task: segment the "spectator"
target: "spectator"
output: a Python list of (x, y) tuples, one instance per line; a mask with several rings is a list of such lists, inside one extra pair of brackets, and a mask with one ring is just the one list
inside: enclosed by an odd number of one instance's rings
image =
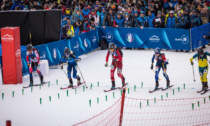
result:
[(80, 10), (77, 10), (77, 11), (76, 15), (72, 16), (72, 20), (74, 24), (77, 20), (81, 19), (79, 20), (82, 21), (83, 21), (83, 18), (81, 13)]
[(123, 27), (123, 23), (124, 19), (120, 13), (117, 13), (117, 16), (114, 21), (113, 26), (114, 27)]
[(190, 10), (186, 9), (185, 8), (183, 16), (185, 17), (186, 23), (186, 29), (189, 29), (191, 27), (190, 18), (189, 11)]
[[(99, 26), (103, 26), (103, 21), (106, 14), (106, 12), (105, 8), (102, 8), (102, 11), (99, 17)], [(106, 27), (107, 25), (107, 21), (105, 25)]]
[(114, 18), (115, 20), (115, 15), (113, 14), (113, 10), (111, 9), (109, 9), (109, 13), (107, 13), (103, 21), (103, 27), (105, 30), (105, 26), (107, 22), (107, 26), (113, 26)]
[(137, 18), (137, 23), (138, 21), (137, 26), (138, 28), (139, 26), (142, 30), (145, 26), (146, 28), (148, 23), (146, 16), (144, 15), (144, 11), (142, 11), (140, 12), (140, 16), (141, 17)]
[(157, 17), (154, 18), (153, 23), (154, 27), (157, 28), (164, 28), (165, 20), (164, 22), (165, 18), (160, 15), (162, 14), (161, 11), (158, 11), (158, 13)]
[(87, 5), (85, 5), (82, 11), (82, 15), (84, 19), (86, 18), (90, 18), (89, 17), (91, 13), (91, 12), (87, 7)]
[(136, 11), (134, 12), (133, 21), (133, 26), (136, 27), (137, 27), (138, 19), (137, 19), (139, 16), (138, 11)]
[(94, 22), (95, 26), (99, 26), (99, 16), (97, 14), (95, 9), (92, 9), (92, 14), (91, 12), (90, 18), (94, 17), (92, 18), (94, 18)]
[(193, 10), (190, 15), (192, 16), (190, 16), (191, 28), (200, 26), (201, 24), (201, 20), (199, 16), (197, 16), (196, 10)]
[[(11, 10), (21, 10), (25, 7), (24, 6), (23, 2), (18, 0), (14, 0), (14, 3), (10, 9)], [(17, 7), (17, 8), (16, 9), (16, 7)]]
[(80, 34), (83, 29), (82, 27), (82, 23), (80, 19), (78, 19), (74, 24), (74, 35), (76, 36)]
[(170, 3), (171, 5), (170, 0), (166, 0), (166, 2), (164, 4), (164, 8), (165, 10), (169, 10), (170, 8)]
[(91, 29), (91, 25), (88, 18), (85, 18), (84, 21), (83, 34), (85, 32), (89, 32)]
[(147, 18), (148, 22), (148, 26), (152, 28), (153, 26), (153, 24), (152, 23), (155, 17), (154, 13), (153, 13), (150, 11), (148, 11), (148, 17)]
[(203, 38), (209, 40), (210, 39), (210, 35), (206, 35), (202, 36), (205, 37)]
[(209, 21), (209, 15), (208, 8), (203, 6), (200, 7), (202, 7), (201, 10), (201, 14), (202, 24), (207, 24)]
[(91, 17), (90, 20), (90, 28), (91, 30), (95, 30), (96, 28), (95, 22), (95, 18), (93, 17)]
[(166, 28), (175, 28), (176, 18), (176, 17), (173, 10), (171, 10), (169, 15), (166, 20)]
[(125, 16), (125, 18), (123, 24), (124, 27), (129, 27), (127, 28), (133, 27), (133, 18), (129, 15), (131, 14), (126, 13)]
[(179, 11), (178, 14), (176, 21), (176, 28), (178, 28), (185, 29), (186, 27), (186, 23), (187, 23), (186, 19), (183, 15), (181, 11)]
[(67, 22), (65, 26), (64, 24), (63, 31), (63, 38), (65, 38), (69, 39), (74, 36), (74, 28), (72, 24), (71, 25), (71, 21), (68, 17), (67, 19)]

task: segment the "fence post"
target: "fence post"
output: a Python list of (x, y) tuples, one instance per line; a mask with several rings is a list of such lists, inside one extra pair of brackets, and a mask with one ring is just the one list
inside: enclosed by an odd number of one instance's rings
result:
[(125, 98), (126, 88), (123, 88), (123, 90), (121, 102), (121, 107), (120, 118), (119, 122), (120, 120), (119, 126), (122, 126), (122, 122), (123, 116), (124, 106)]

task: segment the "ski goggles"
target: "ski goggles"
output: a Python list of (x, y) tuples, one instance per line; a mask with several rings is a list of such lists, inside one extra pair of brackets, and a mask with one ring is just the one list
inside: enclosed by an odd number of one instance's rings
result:
[(70, 55), (67, 53), (63, 54), (66, 55)]
[(110, 51), (114, 51), (114, 49), (109, 49)]

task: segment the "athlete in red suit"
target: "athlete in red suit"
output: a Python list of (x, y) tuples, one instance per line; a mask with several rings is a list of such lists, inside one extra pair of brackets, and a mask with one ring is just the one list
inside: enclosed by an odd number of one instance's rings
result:
[(122, 80), (122, 84), (124, 87), (125, 81), (125, 79), (123, 75), (122, 74), (122, 65), (123, 67), (122, 62), (122, 55), (120, 51), (121, 50), (116, 49), (114, 43), (110, 43), (109, 45), (109, 49), (107, 53), (106, 60), (105, 68), (106, 67), (108, 66), (108, 61), (110, 53), (112, 57), (111, 72), (110, 70), (111, 74), (112, 88), (110, 89), (115, 89), (115, 82), (114, 73), (117, 67), (118, 74), (118, 78), (119, 76)]

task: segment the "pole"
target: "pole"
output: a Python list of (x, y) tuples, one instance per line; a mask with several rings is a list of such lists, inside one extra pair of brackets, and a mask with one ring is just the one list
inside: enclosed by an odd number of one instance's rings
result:
[(125, 98), (126, 88), (124, 86), (122, 95), (121, 106), (120, 117), (120, 121), (119, 126), (122, 126), (123, 115), (124, 107)]
[(77, 65), (79, 70), (82, 78), (85, 84), (86, 88), (88, 88), (85, 81), (81, 71), (78, 64)]

